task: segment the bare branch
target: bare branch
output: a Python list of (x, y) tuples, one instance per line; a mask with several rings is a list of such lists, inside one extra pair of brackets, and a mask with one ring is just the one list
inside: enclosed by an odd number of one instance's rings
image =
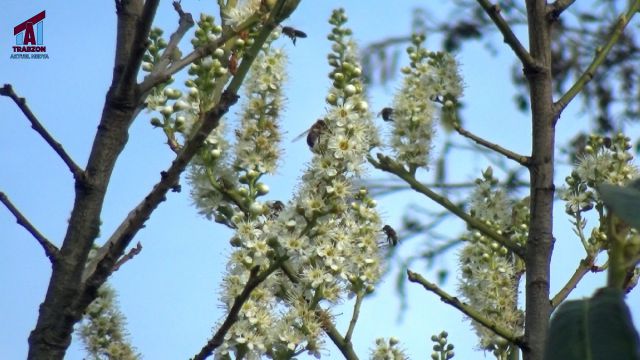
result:
[(375, 167), (379, 169), (396, 175), (410, 185), (412, 189), (423, 194), (442, 206), (446, 209), (466, 222), (469, 227), (477, 229), (483, 234), (493, 239), (520, 257), (524, 259), (525, 251), (521, 246), (510, 239), (499, 234), (480, 220), (468, 214), (445, 197), (434, 192), (429, 188), (417, 180), (414, 175), (409, 172), (402, 166), (387, 156), (378, 153), (378, 161), (374, 160), (370, 155), (368, 158), (369, 162)]
[(571, 292), (577, 285), (587, 272), (594, 271), (594, 265), (595, 257), (589, 254), (585, 259), (581, 260), (579, 265), (576, 269), (574, 273), (568, 281), (556, 295), (552, 298), (551, 302), (551, 306), (554, 310), (561, 302), (563, 302)]
[(141, 252), (142, 248), (141, 242), (137, 242), (136, 246), (130, 250), (127, 254), (120, 258), (115, 264), (113, 268), (113, 272), (118, 271), (121, 266), (125, 263), (130, 260)]
[(27, 105), (25, 99), (17, 95), (10, 84), (5, 84), (0, 90), (0, 95), (10, 97), (17, 105), (31, 123), (31, 126), (53, 149), (57, 153), (67, 166), (73, 175), (75, 179), (79, 179), (84, 175), (84, 171), (74, 162), (64, 149), (61, 144), (52, 137), (42, 125)]
[(18, 224), (22, 226), (35, 238), (45, 251), (46, 256), (50, 259), (51, 263), (53, 263), (57, 261), (59, 254), (59, 249), (52, 243), (33, 226), (26, 218), (13, 204), (9, 199), (5, 193), (0, 192), (0, 200), (14, 216)]
[(451, 295), (441, 289), (435, 284), (430, 282), (419, 274), (407, 269), (407, 272), (409, 281), (420, 284), (427, 290), (434, 293), (439, 296), (441, 300), (459, 310), (464, 314), (505, 339), (523, 349), (527, 349), (527, 344), (523, 341), (522, 337), (516, 335), (510, 330), (505, 328), (499, 324), (492, 320), (487, 319), (483, 314), (465, 303), (461, 302), (458, 298)]
[(169, 42), (156, 66), (161, 69), (165, 69), (171, 61), (177, 49), (179, 43), (190, 28), (194, 26), (195, 23), (191, 14), (183, 12), (180, 2), (174, 1), (173, 4), (174, 8), (179, 16), (179, 21), (177, 30), (170, 36)]
[(562, 12), (563, 12), (573, 4), (576, 0), (556, 0), (554, 3), (549, 6), (549, 13), (552, 19), (558, 19)]
[(517, 37), (513, 32), (511, 28), (504, 18), (500, 15), (500, 8), (498, 4), (492, 5), (489, 0), (477, 0), (480, 5), (496, 25), (504, 37), (504, 42), (508, 44), (522, 63), (525, 69), (525, 72), (536, 72), (542, 69), (542, 65), (532, 57), (530, 53), (526, 50)]
[(615, 25), (608, 40), (603, 46), (596, 49), (596, 53), (594, 59), (583, 73), (574, 84), (559, 100), (554, 103), (554, 108), (556, 123), (562, 112), (566, 107), (582, 90), (593, 78), (597, 69), (603, 62), (613, 47), (618, 41), (625, 28), (633, 17), (640, 9), (640, 0), (635, 0), (625, 14), (622, 14)]
[(504, 156), (510, 159), (515, 161), (521, 165), (527, 167), (530, 165), (530, 158), (526, 156), (518, 154), (500, 146), (494, 143), (492, 143), (464, 129), (458, 124), (458, 123), (454, 124), (454, 128), (459, 134), (472, 140), (479, 144)]

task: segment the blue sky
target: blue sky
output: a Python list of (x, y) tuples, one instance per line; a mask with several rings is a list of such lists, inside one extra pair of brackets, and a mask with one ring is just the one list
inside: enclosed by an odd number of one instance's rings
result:
[[(79, 164), (85, 165), (111, 76), (115, 38), (115, 9), (112, 1), (100, 2), (75, 1), (58, 2), (3, 0), (3, 19), (0, 23), (0, 83), (11, 83), (20, 96), (25, 96), (34, 113)], [(211, 330), (222, 315), (217, 299), (217, 289), (226, 261), (230, 231), (197, 215), (185, 185), (181, 194), (171, 193), (135, 239), (143, 244), (143, 252), (113, 275), (111, 282), (118, 291), (121, 308), (128, 318), (132, 342), (147, 359), (185, 359), (196, 353), (211, 335)], [(286, 23), (305, 31), (310, 37), (299, 40), (294, 48), (286, 38), (279, 43), (289, 51), (291, 69), (286, 113), (282, 121), (289, 140), (304, 130), (325, 111), (324, 95), (330, 85), (326, 63), (328, 18), (333, 8), (344, 6), (357, 41), (362, 44), (388, 36), (408, 34), (412, 8), (429, 2), (409, 1), (314, 1), (306, 0)], [(62, 162), (33, 130), (14, 104), (4, 97), (0, 99), (0, 191), (6, 192), (17, 207), (55, 244), (61, 243), (73, 200), (73, 179)], [(388, 277), (378, 286), (379, 292), (365, 301), (354, 339), (357, 353), (365, 359), (376, 337), (398, 336), (412, 358), (426, 358), (431, 350), (430, 336), (446, 328), (460, 359), (486, 356), (474, 350), (476, 340), (458, 312), (416, 286), (409, 286), (409, 311), (403, 323), (396, 322), (398, 300), (393, 291), (393, 278)], [(40, 247), (24, 229), (17, 225), (9, 212), (1, 208), (0, 219), (0, 359), (25, 358), (28, 336), (33, 326), (48, 283), (51, 268)], [(465, 81), (466, 118), (469, 129), (521, 153), (529, 154), (530, 142), (529, 118), (513, 109), (510, 77), (511, 54), (496, 36), (500, 56), (490, 57), (479, 44), (472, 44), (458, 54)], [(141, 114), (131, 128), (129, 142), (114, 171), (103, 214), (102, 235), (107, 238), (132, 207), (141, 200), (173, 158), (160, 131), (150, 128), (148, 114)], [(12, 27), (45, 9), (44, 37), (50, 60), (9, 60), (14, 39)], [(584, 252), (563, 217), (562, 204), (557, 206), (553, 293), (568, 279)], [(310, 153), (304, 141), (291, 144), (285, 139), (286, 154), (282, 169), (268, 181), (273, 199), (289, 199)], [(411, 202), (431, 206), (429, 201), (406, 192), (379, 199), (387, 223), (398, 226), (405, 207)], [(558, 125), (560, 143), (578, 128), (588, 128), (587, 118), (577, 115), (576, 104), (570, 106)], [(462, 156), (453, 177), (465, 182), (474, 178), (486, 165), (478, 155)], [(395, 84), (371, 89), (371, 108), (375, 111), (391, 103)], [(162, 1), (156, 22), (168, 35), (178, 22), (169, 1)], [(595, 287), (604, 285), (604, 276), (589, 275), (571, 297), (589, 296)], [(213, 1), (183, 0), (182, 7), (196, 15), (203, 11), (217, 15)], [(66, 358), (82, 359), (83, 351), (76, 338)], [(335, 313), (344, 313), (337, 328), (345, 330), (351, 309), (349, 303)], [(640, 298), (637, 289), (629, 300), (638, 324)], [(325, 358), (340, 358), (339, 353), (329, 344)], [(455, 270), (455, 258), (442, 258), (441, 264)], [(434, 278), (435, 274), (420, 267), (414, 269)], [(439, 44), (434, 38), (427, 45), (436, 51)], [(447, 291), (455, 292), (454, 281), (448, 282)], [(459, 223), (452, 227), (452, 236), (462, 228)], [(555, 177), (557, 186), (564, 176), (561, 172)], [(371, 171), (371, 177), (385, 176)], [(185, 40), (183, 49), (191, 46)], [(401, 251), (411, 253), (411, 247)]]

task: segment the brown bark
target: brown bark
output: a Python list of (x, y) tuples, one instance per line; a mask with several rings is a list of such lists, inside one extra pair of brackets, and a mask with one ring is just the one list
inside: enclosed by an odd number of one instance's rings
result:
[(550, 263), (553, 244), (553, 229), (554, 163), (555, 119), (552, 94), (550, 18), (547, 17), (547, 5), (545, 0), (527, 0), (528, 25), (530, 54), (539, 66), (532, 68), (525, 66), (524, 71), (529, 84), (532, 115), (532, 151), (530, 167), (531, 195), (531, 213), (529, 235), (526, 246), (526, 296), (525, 341), (527, 346), (523, 351), (524, 360), (539, 360), (543, 357), (551, 307), (549, 299), (550, 273)]
[(84, 309), (73, 307), (74, 302), (80, 294), (82, 286), (82, 275), (91, 247), (99, 232), (101, 211), (108, 183), (116, 161), (127, 141), (128, 133), (138, 101), (135, 91), (135, 77), (128, 76), (127, 80), (124, 75), (132, 71), (136, 74), (142, 58), (144, 44), (136, 43), (136, 39), (147, 38), (151, 20), (145, 17), (153, 18), (158, 2), (137, 0), (127, 1), (116, 1), (118, 20), (117, 49), (112, 83), (106, 98), (101, 119), (86, 168), (83, 176), (77, 178), (75, 184), (75, 200), (58, 261), (53, 264), (52, 274), (45, 299), (40, 307), (38, 320), (35, 329), (30, 333), (28, 359), (62, 359), (70, 343), (74, 324), (81, 319)]

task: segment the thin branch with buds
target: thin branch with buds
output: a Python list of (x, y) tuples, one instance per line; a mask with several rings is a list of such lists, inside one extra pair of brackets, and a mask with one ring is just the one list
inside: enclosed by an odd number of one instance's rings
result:
[(61, 144), (54, 139), (47, 131), (28, 107), (25, 98), (17, 96), (10, 84), (5, 84), (0, 90), (0, 95), (9, 97), (13, 100), (30, 122), (32, 127), (51, 147), (60, 157), (67, 166), (76, 180), (84, 176), (84, 172), (72, 159), (64, 149)]
[(338, 330), (335, 327), (332, 322), (328, 320), (328, 317), (324, 311), (324, 310), (319, 309), (315, 312), (320, 319), (323, 319), (322, 324), (323, 328), (325, 332), (347, 360), (357, 360), (359, 359), (353, 348), (351, 341), (342, 336)]
[(430, 282), (419, 274), (407, 269), (407, 272), (409, 281), (420, 284), (427, 290), (434, 293), (439, 296), (441, 300), (457, 309), (475, 321), (481, 324), (503, 338), (523, 349), (527, 348), (527, 346), (523, 339), (494, 321), (488, 319), (481, 313), (470, 306), (460, 301), (458, 298), (451, 295), (441, 289), (435, 284)]
[(530, 53), (526, 50), (512, 30), (510, 26), (502, 16), (500, 13), (500, 7), (496, 4), (491, 4), (489, 0), (476, 0), (496, 25), (504, 37), (504, 42), (511, 47), (514, 52), (523, 64), (524, 68), (528, 71), (536, 71), (541, 69), (542, 65), (532, 57)]
[(570, 89), (558, 100), (553, 105), (556, 123), (562, 112), (566, 107), (582, 90), (593, 78), (598, 67), (602, 64), (613, 47), (618, 41), (624, 30), (634, 16), (640, 9), (640, 0), (635, 0), (626, 12), (619, 17), (617, 22), (613, 29), (609, 38), (603, 46), (597, 48), (594, 59)]
[(35, 238), (45, 251), (45, 255), (50, 259), (51, 263), (53, 263), (57, 261), (59, 254), (59, 249), (52, 243), (33, 226), (26, 218), (14, 205), (9, 199), (5, 193), (0, 192), (0, 200), (14, 216), (18, 224), (22, 226)]
[(515, 161), (521, 165), (527, 167), (530, 165), (530, 158), (526, 156), (522, 155), (516, 153), (484, 139), (464, 129), (463, 129), (458, 123), (454, 124), (454, 129), (461, 135), (467, 138), (472, 140), (478, 144), (483, 146), (500, 154), (510, 159)]

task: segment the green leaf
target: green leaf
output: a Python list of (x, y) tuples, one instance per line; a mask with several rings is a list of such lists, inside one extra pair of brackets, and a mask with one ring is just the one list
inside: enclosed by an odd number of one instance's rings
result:
[(544, 360), (604, 360), (613, 359), (640, 360), (640, 341), (637, 333), (633, 326), (630, 312), (624, 301), (624, 294), (622, 290), (609, 288), (604, 288), (597, 291), (592, 298), (582, 300), (568, 301), (561, 305), (552, 319)]
[(640, 180), (635, 180), (635, 181), (624, 187), (607, 184), (602, 184), (598, 186), (598, 190), (605, 205), (611, 209), (615, 214), (629, 225), (639, 230), (640, 230)]

